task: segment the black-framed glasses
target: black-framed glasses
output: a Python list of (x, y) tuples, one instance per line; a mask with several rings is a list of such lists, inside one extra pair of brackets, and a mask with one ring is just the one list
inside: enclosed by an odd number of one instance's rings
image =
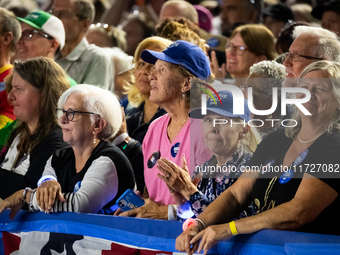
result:
[(52, 39), (54, 38), (40, 30), (32, 29), (27, 29), (22, 32), (22, 37), (21, 35), (22, 39), (23, 39), (27, 41), (31, 40), (35, 33), (36, 34), (37, 34), (41, 36), (50, 40), (51, 39)]
[(94, 114), (100, 116), (99, 114), (91, 112), (78, 111), (72, 110), (70, 109), (66, 111), (66, 110), (59, 108), (57, 108), (56, 111), (57, 117), (60, 119), (65, 113), (66, 115), (66, 116), (69, 121), (73, 121), (74, 117), (76, 113), (79, 114)]
[(307, 59), (320, 60), (324, 60), (321, 58), (315, 57), (303, 55), (296, 53), (292, 53), (286, 52), (285, 54), (284, 52), (285, 58), (286, 61), (290, 56), (292, 60), (292, 61), (297, 62), (301, 61), (301, 57)]
[(60, 19), (67, 18), (72, 18), (74, 16), (78, 17), (80, 20), (85, 19), (87, 18), (82, 16), (81, 16), (69, 11), (65, 10), (58, 10), (52, 9), (48, 12), (51, 14), (55, 16)]
[(231, 51), (236, 52), (237, 55), (243, 55), (245, 51), (249, 51), (246, 47), (242, 46), (238, 46), (233, 44), (229, 42), (227, 42), (226, 46), (225, 50), (226, 48), (226, 51)]

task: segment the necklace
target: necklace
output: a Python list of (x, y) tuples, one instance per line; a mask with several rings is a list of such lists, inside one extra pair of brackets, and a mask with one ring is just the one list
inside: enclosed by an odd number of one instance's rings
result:
[[(187, 116), (182, 123), (178, 132), (179, 133), (182, 128), (187, 120), (189, 116)], [(167, 129), (167, 134), (169, 138), (170, 141), (172, 141), (170, 134), (170, 124)]]
[(301, 143), (305, 144), (310, 143), (314, 141), (318, 138), (323, 134), (325, 133), (325, 131), (323, 132), (313, 139), (308, 141), (303, 141), (300, 137), (300, 131), (298, 134), (298, 138)]

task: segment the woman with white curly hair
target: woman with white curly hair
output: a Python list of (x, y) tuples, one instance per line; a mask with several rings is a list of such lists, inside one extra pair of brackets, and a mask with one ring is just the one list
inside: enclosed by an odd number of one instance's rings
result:
[(107, 141), (117, 133), (122, 121), (120, 105), (116, 96), (108, 91), (92, 85), (78, 85), (71, 88), (62, 94), (58, 102), (58, 108), (56, 112), (62, 127), (63, 140), (71, 146), (55, 152), (48, 160), (41, 178), (38, 183), (38, 188), (33, 190), (28, 187), (18, 191), (4, 201), (0, 206), (0, 212), (7, 207), (13, 210), (10, 215), (11, 219), (26, 202), (30, 211), (57, 212), (65, 211), (89, 213), (110, 213), (116, 209), (115, 201), (127, 189), (133, 189), (135, 185), (134, 175), (130, 163), (123, 153), (115, 146), (110, 145)]
[[(250, 74), (247, 79), (245, 85), (240, 88), (242, 88), (246, 98), (253, 103), (254, 108), (257, 110), (267, 110), (272, 107), (273, 99), (273, 88), (277, 88), (278, 104), (276, 110), (272, 114), (266, 115), (254, 115), (253, 118), (259, 121), (253, 121), (255, 125), (260, 126), (257, 128), (262, 138), (262, 139), (271, 132), (275, 130), (280, 126), (280, 122), (282, 118), (281, 113), (281, 105), (280, 100), (282, 83), (286, 77), (285, 66), (280, 64), (273, 60), (274, 61), (262, 61), (257, 63), (250, 67)], [(249, 87), (252, 91), (252, 94), (249, 93)], [(250, 94), (253, 97), (249, 97)]]

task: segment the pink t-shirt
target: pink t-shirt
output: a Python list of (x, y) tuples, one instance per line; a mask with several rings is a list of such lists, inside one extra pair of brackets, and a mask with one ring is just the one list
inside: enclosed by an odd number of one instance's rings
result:
[[(197, 148), (194, 153), (191, 148), (190, 139), (190, 126), (201, 121), (192, 119), (184, 125), (175, 139), (171, 143), (169, 140), (167, 134), (167, 129), (170, 118), (168, 114), (165, 114), (151, 123), (143, 142), (144, 168), (144, 174), (145, 182), (150, 198), (156, 202), (159, 202), (166, 205), (175, 204), (175, 202), (165, 183), (157, 176), (157, 173), (161, 173), (157, 167), (157, 161), (160, 157), (164, 157), (172, 161), (179, 166), (182, 167), (182, 155), (185, 154), (185, 158), (191, 173), (191, 175), (195, 168), (190, 168), (191, 162), (197, 162), (197, 160), (193, 161), (190, 161), (190, 156), (191, 152), (203, 162), (209, 159), (212, 155), (205, 146), (203, 138), (195, 139), (194, 144), (200, 144), (193, 147)], [(201, 124), (199, 124), (199, 129), (201, 129)]]

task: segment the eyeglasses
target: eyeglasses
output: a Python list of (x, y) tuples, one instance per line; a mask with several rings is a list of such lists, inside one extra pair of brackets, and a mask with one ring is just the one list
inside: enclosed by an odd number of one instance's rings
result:
[(245, 84), (244, 86), (240, 86), (241, 89), (243, 90), (247, 90), (248, 88), (252, 88), (252, 90), (258, 93), (265, 93), (265, 90), (259, 89), (255, 87), (250, 86), (249, 84)]
[(36, 34), (37, 34), (50, 40), (51, 39), (52, 39), (54, 38), (49, 35), (39, 30), (35, 30), (27, 29), (22, 32), (22, 37), (21, 35), (22, 39), (23, 39), (27, 41), (31, 40), (35, 33)]
[(292, 60), (292, 61), (297, 62), (301, 61), (301, 57), (307, 59), (323, 60), (324, 59), (310, 56), (303, 55), (296, 53), (292, 53), (286, 52), (285, 54), (284, 52), (285, 58), (284, 60), (287, 60), (290, 56)]
[(82, 16), (81, 16), (69, 11), (65, 10), (58, 10), (52, 9), (48, 12), (51, 14), (55, 16), (60, 19), (67, 18), (72, 18), (74, 16), (78, 17), (80, 20), (85, 19), (87, 18)]
[(237, 55), (243, 55), (245, 51), (249, 51), (246, 47), (242, 46), (238, 46), (231, 44), (233, 43), (228, 42), (226, 45), (226, 51), (231, 51), (236, 52)]
[(58, 108), (56, 110), (57, 117), (60, 119), (65, 113), (66, 115), (66, 116), (69, 121), (73, 121), (74, 117), (76, 113), (79, 114), (94, 114), (100, 116), (99, 114), (91, 112), (75, 111), (70, 109), (66, 111), (64, 109)]

